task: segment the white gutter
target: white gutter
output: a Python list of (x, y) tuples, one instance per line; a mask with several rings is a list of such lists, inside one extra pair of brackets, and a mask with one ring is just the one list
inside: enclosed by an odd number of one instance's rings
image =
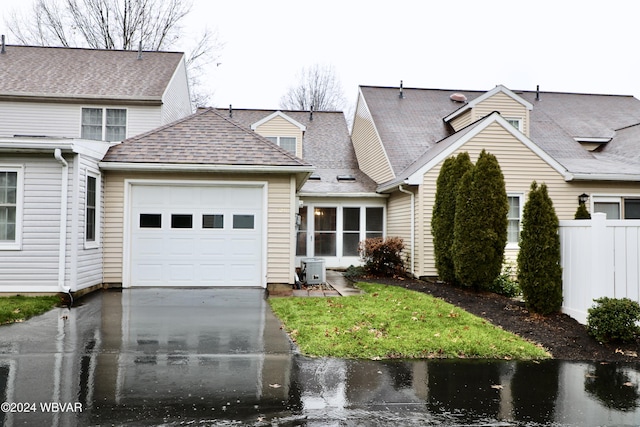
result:
[(315, 171), (315, 167), (311, 166), (273, 166), (251, 165), (224, 165), (202, 164), (144, 163), (108, 162), (99, 162), (99, 169), (108, 170), (145, 171), (191, 171), (214, 172), (248, 172), (252, 173), (267, 172), (308, 173)]
[(413, 277), (415, 277), (414, 269), (415, 261), (415, 195), (414, 193), (403, 188), (402, 184), (398, 185), (398, 190), (403, 193), (411, 195), (411, 244), (410, 242), (411, 248), (411, 263), (410, 272)]
[(607, 181), (629, 181), (633, 182), (640, 181), (640, 174), (619, 174), (587, 173), (574, 173), (571, 180), (584, 180)]
[(69, 171), (67, 162), (62, 155), (61, 148), (55, 148), (54, 153), (54, 157), (62, 166), (61, 196), (60, 211), (60, 231), (59, 248), (58, 285), (61, 291), (68, 294), (70, 291), (70, 287), (65, 284), (66, 251), (67, 217), (68, 193), (68, 177)]

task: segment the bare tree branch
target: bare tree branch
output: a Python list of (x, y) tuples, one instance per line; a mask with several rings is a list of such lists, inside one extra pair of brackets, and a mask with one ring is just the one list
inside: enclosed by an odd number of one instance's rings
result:
[(327, 111), (335, 111), (344, 109), (346, 102), (343, 90), (335, 72), (335, 69), (331, 66), (316, 64), (312, 66), (301, 70), (298, 75), (298, 83), (294, 86), (290, 87), (285, 95), (281, 98), (280, 107), (285, 109)]

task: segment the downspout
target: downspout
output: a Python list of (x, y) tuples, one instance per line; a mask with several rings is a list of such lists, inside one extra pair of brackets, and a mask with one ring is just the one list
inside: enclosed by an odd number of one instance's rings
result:
[(68, 177), (69, 171), (67, 162), (62, 155), (61, 149), (57, 148), (54, 151), (54, 157), (62, 166), (61, 196), (60, 211), (60, 226), (58, 280), (58, 284), (60, 291), (70, 295), (70, 286), (65, 284), (65, 279), (67, 231), (67, 217), (68, 195)]
[(415, 201), (415, 194), (412, 192), (404, 189), (402, 184), (398, 185), (398, 190), (403, 193), (410, 195), (411, 199), (410, 205), (411, 229), (410, 245), (411, 251), (411, 261), (410, 272), (413, 278), (415, 275), (414, 269), (415, 261)]

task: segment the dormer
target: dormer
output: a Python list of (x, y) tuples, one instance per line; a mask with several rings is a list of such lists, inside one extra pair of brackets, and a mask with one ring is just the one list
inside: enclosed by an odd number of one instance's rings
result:
[(450, 100), (454, 103), (460, 104), (459, 108), (444, 118), (444, 121), (450, 124), (456, 132), (469, 124), (474, 122), (490, 114), (495, 111), (498, 111), (506, 121), (512, 125), (529, 138), (529, 132), (530, 112), (533, 108), (533, 105), (512, 91), (502, 85), (498, 85), (493, 89), (470, 101), (466, 101), (466, 96), (456, 93), (451, 95)]
[(601, 149), (613, 139), (610, 137), (574, 137), (574, 140), (579, 143), (586, 150), (591, 152), (598, 151)]
[(301, 158), (302, 156), (302, 145), (304, 134), (306, 127), (300, 123), (280, 111), (276, 111), (251, 125), (251, 129), (260, 135), (268, 139), (277, 145)]

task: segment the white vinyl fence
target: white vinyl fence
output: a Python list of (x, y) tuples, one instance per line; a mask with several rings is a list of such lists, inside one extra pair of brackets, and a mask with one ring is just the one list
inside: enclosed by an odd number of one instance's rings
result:
[(563, 277), (563, 306), (562, 311), (582, 323), (586, 324), (588, 309), (594, 305), (593, 300), (605, 296), (615, 298), (628, 298), (640, 302), (640, 220), (607, 220), (605, 213), (594, 213), (591, 220), (560, 220), (560, 235)]

